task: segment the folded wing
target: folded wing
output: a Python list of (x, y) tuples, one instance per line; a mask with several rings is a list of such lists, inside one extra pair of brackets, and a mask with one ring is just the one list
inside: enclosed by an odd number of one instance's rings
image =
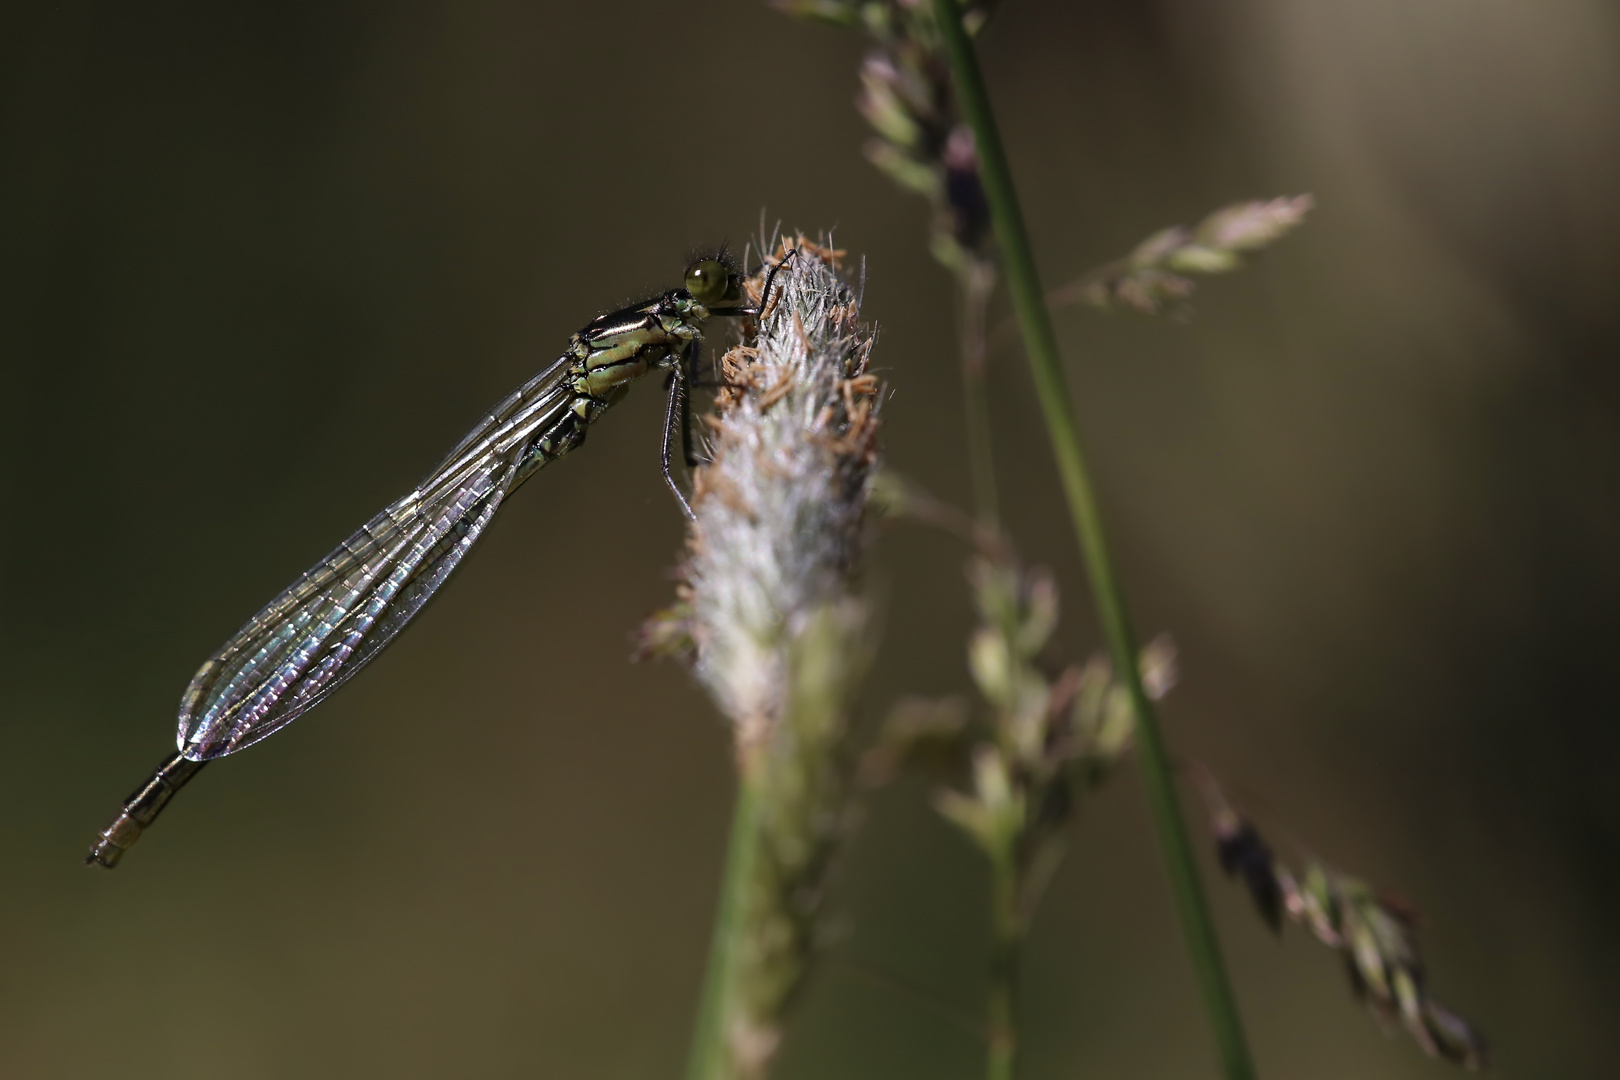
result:
[(268, 604), (199, 669), (180, 702), (178, 741), (181, 754), (196, 761), (220, 757), (249, 745), (280, 729), (342, 685), (393, 639), (436, 592), (482, 534), (510, 488), (534, 438), (560, 411), (567, 397), (549, 370), (503, 400), (420, 486), (378, 514)]

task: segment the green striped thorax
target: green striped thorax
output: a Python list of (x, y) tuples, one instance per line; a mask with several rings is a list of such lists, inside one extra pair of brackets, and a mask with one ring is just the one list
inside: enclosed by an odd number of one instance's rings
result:
[(536, 444), (537, 455), (519, 470), (518, 483), (546, 462), (582, 443), (586, 428), (625, 395), (631, 382), (654, 369), (675, 369), (692, 346), (701, 341), (701, 325), (713, 314), (744, 314), (734, 303), (742, 296), (741, 278), (723, 256), (696, 260), (687, 269), (684, 288), (670, 290), (654, 298), (598, 317), (573, 335), (563, 357), (573, 359), (563, 379), (572, 395), (566, 423), (543, 432)]
[(579, 397), (574, 409), (582, 420), (590, 421), (622, 394), (628, 383), (652, 369), (672, 366), (688, 345), (701, 339), (701, 325), (710, 315), (710, 308), (740, 296), (740, 279), (722, 260), (712, 258), (696, 261), (686, 270), (686, 288), (671, 290), (647, 302), (601, 316), (574, 335), (568, 350), (576, 362), (571, 370), (573, 391)]

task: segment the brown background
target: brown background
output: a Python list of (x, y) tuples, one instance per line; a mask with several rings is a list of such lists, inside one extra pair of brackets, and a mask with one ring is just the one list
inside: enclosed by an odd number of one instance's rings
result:
[[(656, 473), (658, 394), (644, 387), (599, 428), (587, 450), (525, 488), (430, 615), (314, 718), (204, 774), (114, 876), (77, 865), (94, 828), (170, 745), (175, 700), (196, 664), (256, 607), (419, 475), (489, 403), (543, 364), (596, 311), (675, 282), (689, 245), (753, 234), (760, 212), (837, 238), (869, 261), (868, 315), (881, 322), (892, 463), (947, 497), (966, 499), (948, 284), (923, 250), (925, 211), (859, 159), (855, 36), (792, 22), (750, 3), (12, 4), (0, 16), (0, 764), (0, 1074), (9, 1077), (675, 1077), (696, 999), (730, 795), (724, 729), (681, 670), (627, 664), (627, 631), (668, 596), (681, 522)], [(1502, 1077), (1603, 1076), (1619, 989), (1616, 602), (1620, 598), (1619, 379), (1620, 19), (1600, 0), (1016, 1), (983, 38), (982, 53), (1049, 282), (1064, 282), (1154, 230), (1239, 198), (1311, 191), (1321, 204), (1306, 228), (1244, 274), (1206, 286), (1190, 323), (1064, 312), (1058, 326), (1142, 625), (1180, 640), (1186, 681), (1165, 711), (1178, 748), (1209, 760), (1332, 860), (1405, 892), (1424, 909), (1435, 994), (1490, 1033)], [(809, 989), (779, 1077), (973, 1078), (980, 1050), (950, 1019), (862, 975), (873, 968), (978, 1009), (986, 890), (978, 857), (905, 787), (876, 800), (843, 866), (836, 900), (845, 934)], [(1033, 933), (1025, 982), (1029, 1078), (1215, 1076), (1133, 773), (1089, 804)], [(1443, 1076), (1444, 1069), (1358, 1014), (1333, 957), (1297, 931), (1272, 941), (1231, 885), (1210, 886), (1264, 1077)], [(961, 550), (929, 535), (895, 534), (872, 557), (887, 639), (866, 702), (871, 716), (901, 692), (965, 689)], [(1017, 350), (996, 357), (1000, 470), (1018, 539), (1067, 586), (1064, 643), (1079, 656), (1097, 639)]]

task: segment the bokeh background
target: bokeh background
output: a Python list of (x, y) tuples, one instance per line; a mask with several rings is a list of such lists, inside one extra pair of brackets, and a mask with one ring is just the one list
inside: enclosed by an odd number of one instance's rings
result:
[[(924, 252), (925, 210), (860, 159), (864, 128), (851, 106), (862, 40), (744, 3), (484, 3), (13, 4), (0, 13), (0, 904), (0, 1074), (9, 1077), (672, 1077), (680, 1071), (701, 974), (731, 793), (726, 731), (682, 670), (628, 663), (628, 632), (667, 598), (682, 525), (657, 473), (659, 394), (642, 387), (568, 460), (524, 489), (433, 609), (364, 675), (307, 720), (201, 775), (115, 875), (78, 865), (94, 831), (171, 745), (175, 700), (197, 664), (267, 598), (420, 475), (488, 404), (553, 357), (571, 331), (602, 309), (675, 283), (691, 245), (754, 235), (762, 211), (864, 255), (890, 401), (889, 460), (938, 494), (967, 501), (948, 279)], [(1620, 622), (1620, 16), (1602, 0), (1008, 0), (981, 47), (1049, 284), (1069, 280), (1156, 230), (1241, 198), (1313, 192), (1320, 210), (1249, 270), (1201, 289), (1191, 322), (1062, 312), (1058, 328), (1142, 626), (1179, 639), (1185, 680), (1165, 710), (1171, 735), (1334, 862), (1408, 895), (1423, 911), (1434, 994), (1489, 1034), (1502, 1077), (1612, 1076), (1620, 888)], [(980, 1047), (940, 1010), (884, 986), (875, 969), (974, 1013), (980, 1004), (986, 898), (980, 858), (904, 785), (873, 800), (838, 877), (839, 942), (811, 984), (779, 1064), (781, 1079), (979, 1076)], [(1213, 1055), (1174, 926), (1134, 771), (1128, 770), (1085, 809), (1034, 931), (1024, 986), (1028, 1077), (1214, 1077)], [(1358, 1011), (1334, 957), (1296, 930), (1275, 941), (1206, 860), (1212, 897), (1263, 1076), (1437, 1078), (1448, 1071)], [(887, 631), (864, 707), (871, 718), (901, 693), (965, 691), (963, 551), (930, 534), (884, 536), (868, 568)], [(1064, 646), (1082, 656), (1097, 638), (1017, 348), (994, 357), (1001, 478), (1017, 539), (1065, 585)]]

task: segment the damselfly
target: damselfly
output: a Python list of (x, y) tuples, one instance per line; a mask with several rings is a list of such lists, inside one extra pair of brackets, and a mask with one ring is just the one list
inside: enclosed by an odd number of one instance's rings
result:
[(270, 602), (200, 667), (180, 701), (177, 752), (160, 765), (97, 838), (85, 862), (111, 869), (176, 792), (208, 761), (235, 752), (275, 732), (327, 697), (388, 645), (444, 583), (484, 531), (506, 497), (537, 470), (583, 444), (590, 425), (626, 393), (631, 382), (653, 369), (669, 372), (662, 455), (663, 474), (689, 518), (690, 508), (669, 470), (677, 429), (690, 464), (688, 397), (702, 341), (702, 325), (709, 316), (758, 316), (767, 306), (773, 279), (792, 251), (767, 273), (758, 307), (745, 306), (741, 278), (723, 256), (697, 260), (686, 269), (685, 286), (599, 317), (574, 334), (560, 358), (498, 403), (415, 489), (383, 510)]

